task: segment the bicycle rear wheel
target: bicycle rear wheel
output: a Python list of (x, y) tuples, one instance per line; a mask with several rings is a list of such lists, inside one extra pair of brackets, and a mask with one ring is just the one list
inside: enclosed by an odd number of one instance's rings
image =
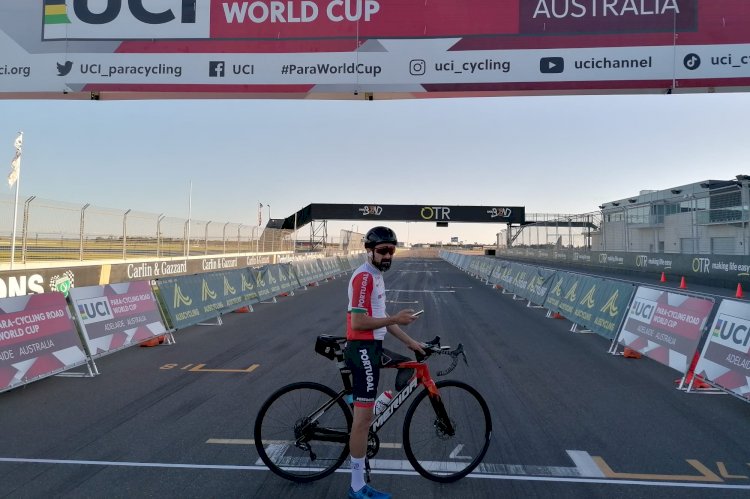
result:
[(348, 441), (353, 415), (343, 399), (333, 400), (338, 394), (327, 386), (310, 382), (300, 382), (285, 386), (270, 396), (262, 406), (256, 418), (254, 429), (255, 445), (260, 458), (270, 470), (283, 478), (297, 482), (310, 482), (324, 477), (335, 471), (344, 462), (349, 452)]
[(490, 443), (492, 427), (489, 409), (484, 399), (473, 387), (458, 381), (437, 381), (436, 385), (440, 393), (439, 399), (431, 399), (426, 389), (419, 393), (407, 412), (404, 423), (403, 434), (404, 449), (408, 459), (414, 468), (424, 477), (437, 482), (453, 482), (469, 474), (482, 461)]

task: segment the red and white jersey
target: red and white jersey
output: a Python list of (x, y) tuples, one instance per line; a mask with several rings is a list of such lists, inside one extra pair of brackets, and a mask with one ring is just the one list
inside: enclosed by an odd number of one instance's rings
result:
[(347, 340), (383, 340), (387, 332), (386, 327), (370, 330), (354, 330), (351, 325), (351, 314), (363, 313), (376, 318), (386, 318), (385, 289), (382, 273), (367, 261), (354, 271), (349, 283), (348, 292), (349, 300), (347, 318)]

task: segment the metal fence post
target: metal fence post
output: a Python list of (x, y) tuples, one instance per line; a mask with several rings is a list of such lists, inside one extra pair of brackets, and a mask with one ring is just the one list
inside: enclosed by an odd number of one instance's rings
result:
[(24, 207), (23, 223), (22, 234), (22, 263), (26, 263), (27, 251), (28, 224), (30, 204), (37, 196), (31, 196), (25, 200)]
[(80, 239), (79, 244), (79, 261), (83, 261), (84, 247), (85, 210), (91, 205), (87, 202), (81, 209), (80, 219), (79, 234)]
[(131, 208), (124, 212), (123, 219), (123, 260), (127, 259), (126, 258), (126, 254), (127, 234), (127, 215), (131, 212)]
[(184, 255), (186, 258), (189, 257), (190, 248), (190, 244), (189, 237), (190, 239), (189, 226), (190, 220), (186, 220), (184, 227), (183, 239), (185, 243), (184, 248)]
[(208, 228), (211, 222), (212, 221), (208, 221), (206, 224), (205, 228), (204, 237), (204, 255), (208, 255)]
[(237, 252), (238, 254), (241, 253), (241, 229), (243, 225), (241, 224), (238, 225), (237, 240), (238, 244), (237, 248)]
[(165, 214), (159, 214), (157, 218), (157, 230), (156, 237), (157, 243), (156, 254), (157, 258), (160, 258), (161, 254), (160, 253), (161, 235), (160, 224), (161, 226), (161, 221), (165, 218)]
[(223, 229), (222, 240), (223, 238), (223, 253), (226, 254), (226, 229), (230, 222), (228, 222), (224, 224)]

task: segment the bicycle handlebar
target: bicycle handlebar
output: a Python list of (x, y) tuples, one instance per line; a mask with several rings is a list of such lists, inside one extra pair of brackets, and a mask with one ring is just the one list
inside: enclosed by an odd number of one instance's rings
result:
[(440, 346), (440, 337), (436, 336), (433, 340), (422, 344), (422, 347), (426, 354), (423, 355), (417, 352), (415, 352), (417, 362), (422, 362), (432, 355), (448, 355), (452, 358), (450, 366), (443, 370), (437, 372), (437, 376), (443, 376), (453, 371), (457, 365), (459, 356), (463, 358), (465, 364), (468, 366), (468, 362), (461, 342), (455, 349), (451, 350), (449, 346)]

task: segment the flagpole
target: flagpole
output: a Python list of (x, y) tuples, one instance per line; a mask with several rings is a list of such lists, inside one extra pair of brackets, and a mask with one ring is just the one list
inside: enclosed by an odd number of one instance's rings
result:
[(19, 136), (16, 140), (16, 151), (15, 164), (14, 168), (16, 172), (15, 185), (16, 189), (15, 193), (14, 216), (11, 247), (10, 264), (10, 270), (13, 270), (15, 255), (15, 246), (17, 231), (17, 222), (20, 181), (20, 173), (21, 153), (20, 144), (22, 144), (23, 132), (19, 132)]

